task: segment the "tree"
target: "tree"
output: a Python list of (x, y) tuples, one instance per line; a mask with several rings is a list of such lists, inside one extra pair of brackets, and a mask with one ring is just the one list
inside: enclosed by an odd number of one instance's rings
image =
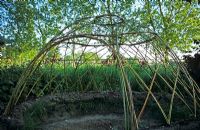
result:
[[(72, 66), (76, 67), (78, 64), (83, 64), (81, 63), (86, 64), (98, 63), (100, 62), (100, 58), (99, 57), (96, 53), (92, 52), (84, 52), (86, 53), (77, 52), (79, 53), (75, 53), (73, 57), (73, 55), (69, 55), (65, 57), (65, 60), (70, 62), (68, 63), (72, 63)], [(75, 61), (75, 65), (73, 64)]]
[(160, 43), (159, 41), (157, 45), (161, 47), (166, 53), (166, 61), (168, 58), (168, 49), (175, 49), (179, 50), (183, 52), (189, 49), (190, 49), (191, 46), (193, 42), (193, 37), (198, 33), (200, 25), (200, 21), (198, 20), (200, 17), (199, 15), (200, 11), (198, 7), (197, 8), (196, 3), (190, 4), (180, 1), (164, 1), (156, 0), (152, 1), (146, 0), (146, 3), (144, 7), (145, 11), (147, 15), (143, 15), (143, 20), (149, 27), (149, 28), (153, 29), (156, 34), (161, 38), (161, 42)]

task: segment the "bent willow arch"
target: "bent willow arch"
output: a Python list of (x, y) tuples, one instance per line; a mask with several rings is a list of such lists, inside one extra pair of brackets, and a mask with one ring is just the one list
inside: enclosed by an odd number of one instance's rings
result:
[[(135, 28), (131, 29), (126, 20), (118, 15), (110, 14), (103, 15), (92, 17), (86, 17), (78, 20), (63, 29), (44, 46), (29, 64), (19, 80), (13, 92), (4, 114), (8, 115), (17, 103), (19, 99), (23, 100), (22, 94), (33, 89), (26, 86), (27, 82), (31, 76), (44, 62), (43, 62), (46, 58), (48, 53), (53, 49), (63, 46), (67, 49), (79, 47), (81, 48), (81, 56), (76, 60), (76, 64), (74, 67), (78, 68), (82, 64), (83, 64), (89, 61), (82, 61), (82, 56), (88, 48), (95, 50), (95, 54), (102, 55), (99, 59), (104, 59), (103, 56), (108, 53), (110, 57), (99, 64), (103, 66), (109, 64), (114, 64), (119, 71), (121, 87), (121, 91), (123, 96), (124, 109), (126, 129), (137, 129), (140, 119), (150, 97), (154, 100), (168, 124), (171, 122), (171, 115), (173, 107), (173, 102), (175, 97), (179, 98), (196, 117), (196, 111), (199, 106), (199, 88), (192, 78), (189, 75), (186, 69), (173, 50), (165, 44), (159, 36), (159, 35), (147, 28), (141, 28), (138, 30)], [(143, 91), (146, 92), (146, 98), (142, 107), (138, 114), (135, 111), (132, 92), (132, 88), (134, 91), (134, 86), (131, 86), (130, 79), (126, 73), (130, 73), (139, 84)], [(156, 79), (160, 78), (170, 91), (171, 98), (167, 112), (159, 102), (154, 93), (154, 88), (159, 86)], [(147, 75), (150, 80), (147, 84), (136, 69), (131, 67), (131, 61), (135, 61), (136, 59), (146, 71), (151, 71), (151, 75)], [(166, 72), (171, 71), (171, 77), (164, 76), (158, 71), (164, 67), (166, 67)], [(184, 99), (186, 95), (190, 98), (189, 102)], [(67, 62), (66, 64), (71, 62)]]

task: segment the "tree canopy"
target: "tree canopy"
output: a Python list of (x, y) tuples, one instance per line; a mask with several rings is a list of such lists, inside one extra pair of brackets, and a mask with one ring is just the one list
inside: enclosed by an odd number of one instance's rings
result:
[[(200, 8), (197, 2), (198, 1), (189, 3), (185, 1), (169, 1), (155, 0), (151, 1), (147, 0), (136, 0), (120, 1), (108, 0), (104, 1), (100, 0), (64, 1), (41, 0), (37, 1), (1, 1), (0, 6), (0, 15), (1, 19), (0, 26), (2, 30), (0, 33), (1, 36), (11, 41), (6, 50), (6, 56), (12, 58), (13, 60), (21, 57), (24, 53), (30, 55), (31, 58), (26, 57), (27, 60), (32, 58), (31, 55), (35, 55), (39, 49), (43, 47), (46, 42), (55, 35), (63, 28), (72, 25), (75, 21), (84, 18), (99, 16), (107, 16), (96, 18), (95, 24), (100, 26), (93, 28), (82, 28), (81, 31), (95, 34), (99, 33), (107, 35), (116, 35), (122, 33), (126, 33), (133, 32), (141, 34), (134, 37), (120, 37), (119, 39), (122, 44), (130, 40), (138, 41), (142, 39), (145, 40), (149, 39), (152, 33), (160, 38), (160, 42), (156, 41), (158, 46), (159, 46), (166, 50), (166, 45), (172, 48), (182, 51), (186, 51), (191, 48), (194, 39), (200, 36)], [(109, 39), (109, 43), (114, 43), (116, 39), (115, 37)], [(83, 26), (89, 24), (88, 23), (79, 23), (79, 26)], [(105, 25), (117, 24), (117, 26), (105, 26)], [(112, 14), (112, 18), (107, 15)]]

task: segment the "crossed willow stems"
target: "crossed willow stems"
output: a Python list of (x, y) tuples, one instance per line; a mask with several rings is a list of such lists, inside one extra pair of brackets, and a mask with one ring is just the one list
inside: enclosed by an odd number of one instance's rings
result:
[[(123, 57), (119, 53), (114, 47), (117, 44), (109, 43), (105, 38), (110, 38), (117, 37), (116, 34), (108, 35), (104, 34), (98, 34), (80, 33), (82, 28), (85, 27), (90, 26), (91, 24), (95, 25), (95, 21), (101, 18), (108, 17), (116, 17), (120, 20), (118, 23), (106, 24), (102, 24), (102, 26), (115, 26), (119, 24), (125, 23), (124, 19), (116, 15), (108, 14), (110, 15), (102, 15), (94, 17), (89, 17), (83, 18), (64, 28), (44, 46), (29, 64), (21, 76), (16, 86), (8, 103), (4, 112), (4, 115), (9, 115), (14, 107), (17, 103), (25, 89), (31, 89), (26, 87), (26, 83), (35, 70), (40, 66), (46, 55), (51, 49), (67, 41), (67, 44), (79, 45), (84, 46), (104, 46), (110, 49), (115, 54), (116, 58), (116, 63), (120, 71), (121, 85), (123, 100), (124, 112), (125, 122), (125, 126), (126, 130), (134, 130), (138, 129), (138, 125), (144, 111), (146, 107), (150, 96), (153, 98), (165, 119), (168, 124), (170, 125), (173, 106), (174, 97), (177, 96), (188, 108), (196, 117), (196, 111), (199, 106), (199, 99), (198, 95), (200, 90), (198, 86), (194, 81), (189, 75), (186, 69), (182, 64), (179, 59), (173, 51), (169, 49), (171, 56), (175, 62), (177, 66), (173, 71), (173, 75), (174, 76), (167, 80), (158, 72), (160, 66), (159, 65), (154, 68), (149, 65), (147, 66), (152, 70), (153, 74), (150, 85), (147, 85), (138, 73), (128, 64), (131, 73), (135, 75), (135, 77), (140, 84), (140, 85), (144, 87), (147, 92), (146, 98), (140, 111), (138, 115), (136, 115), (133, 99), (134, 95), (132, 94), (132, 90), (130, 84), (130, 82), (125, 71), (125, 68), (123, 64)], [(157, 83), (155, 81), (156, 77), (160, 77), (167, 85), (172, 92), (170, 104), (168, 113), (164, 111), (164, 110), (160, 103), (152, 91), (153, 85)], [(156, 33), (152, 32), (127, 32), (125, 33), (117, 34), (119, 36), (132, 36), (136, 35), (147, 34), (152, 37), (147, 40), (133, 43), (131, 42), (128, 44), (122, 44), (118, 43), (117, 46), (123, 45), (131, 48), (134, 47), (137, 49), (137, 45), (151, 45), (156, 51), (162, 55), (162, 49), (158, 46), (154, 45), (153, 40), (162, 42), (162, 40)], [(178, 83), (181, 84), (186, 92), (191, 97), (193, 104), (193, 110), (184, 98), (183, 94), (178, 90), (177, 85)], [(79, 39), (84, 38), (97, 41), (100, 43), (92, 45), (74, 42), (69, 42), (75, 39)], [(180, 72), (188, 79), (189, 83), (183, 81), (180, 76)], [(171, 78), (175, 78), (174, 86), (169, 84), (168, 80), (172, 80)], [(141, 51), (138, 51), (139, 55), (143, 56), (145, 60), (148, 56), (144, 57)]]

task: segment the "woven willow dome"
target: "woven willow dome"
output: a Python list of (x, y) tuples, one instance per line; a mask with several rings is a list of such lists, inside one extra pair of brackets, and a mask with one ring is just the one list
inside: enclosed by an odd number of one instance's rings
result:
[[(19, 99), (24, 100), (21, 96), (24, 93), (29, 93), (32, 89), (25, 86), (34, 72), (36, 70), (43, 66), (43, 64), (48, 64), (48, 59), (47, 55), (57, 49), (64, 49), (64, 55), (79, 53), (78, 56), (71, 58), (64, 58), (57, 61), (63, 63), (63, 72), (66, 66), (71, 66), (77, 69), (85, 65), (92, 65), (100, 67), (111, 66), (115, 66), (119, 73), (120, 79), (120, 86), (117, 90), (121, 90), (123, 97), (125, 117), (127, 122), (126, 127), (130, 127), (133, 129), (138, 127), (138, 123), (150, 97), (155, 101), (161, 112), (168, 124), (171, 122), (171, 114), (173, 107), (173, 101), (175, 97), (179, 98), (192, 112), (196, 116), (196, 110), (199, 106), (199, 89), (193, 80), (189, 75), (183, 64), (179, 59), (175, 52), (168, 47), (159, 36), (149, 29), (147, 28), (142, 29), (138, 32), (136, 28), (131, 31), (127, 28), (128, 22), (123, 18), (117, 15), (108, 14), (104, 15), (83, 18), (68, 26), (63, 29), (45, 45), (33, 60), (31, 61), (19, 80), (5, 111), (5, 114), (9, 114), (12, 109), (17, 103)], [(168, 111), (164, 111), (163, 107), (154, 94), (154, 90), (158, 90), (162, 91), (161, 85), (157, 84), (157, 78), (159, 78), (169, 91), (172, 100), (169, 103)], [(134, 86), (131, 83), (133, 79), (138, 83), (142, 91), (146, 92), (146, 99), (139, 113), (135, 113), (132, 91), (136, 91)], [(140, 73), (140, 72), (132, 67), (132, 63), (137, 63), (146, 72), (146, 76), (150, 79), (147, 83)], [(89, 83), (96, 84), (96, 90), (103, 90), (100, 81), (95, 81), (92, 77), (92, 73), (87, 73), (87, 76), (90, 77)], [(97, 55), (100, 59), (84, 60), (84, 53), (92, 52), (92, 56)], [(159, 69), (165, 69), (166, 73), (171, 72), (169, 76), (159, 73)], [(82, 86), (86, 92), (88, 88), (86, 86)], [(189, 97), (189, 102), (185, 100), (185, 97)], [(54, 87), (58, 90), (63, 87)], [(53, 54), (50, 59), (54, 58)], [(65, 72), (66, 75), (68, 72)]]

